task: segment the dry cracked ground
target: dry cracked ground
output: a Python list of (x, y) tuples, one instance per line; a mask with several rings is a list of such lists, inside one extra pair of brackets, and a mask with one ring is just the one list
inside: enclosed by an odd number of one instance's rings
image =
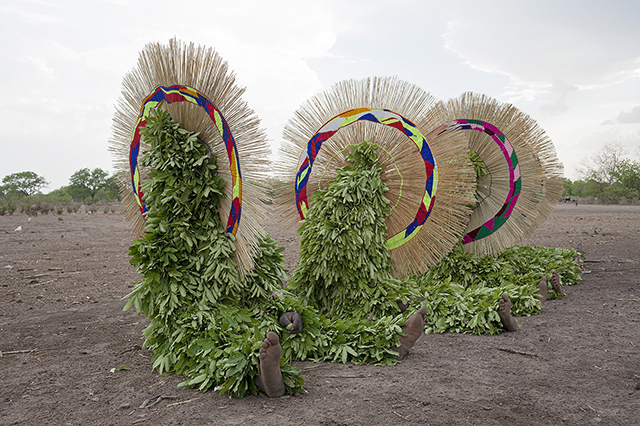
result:
[[(568, 298), (548, 302), (540, 315), (518, 319), (519, 331), (493, 336), (446, 334), (422, 336), (404, 362), (393, 367), (298, 363), (306, 382), (306, 393), (272, 399), (255, 395), (239, 400), (215, 393), (177, 387), (182, 377), (160, 375), (150, 369), (150, 351), (141, 349), (141, 335), (148, 321), (131, 310), (123, 313), (123, 299), (138, 276), (127, 260), (131, 236), (122, 213), (44, 215), (30, 218), (25, 215), (0, 216), (0, 425), (372, 425), (640, 425), (640, 206), (558, 205), (547, 222), (528, 240), (529, 244), (568, 248), (580, 247), (585, 255), (582, 284), (567, 288)], [(268, 231), (286, 247), (287, 267), (292, 270), (297, 260), (297, 235), (270, 222)]]

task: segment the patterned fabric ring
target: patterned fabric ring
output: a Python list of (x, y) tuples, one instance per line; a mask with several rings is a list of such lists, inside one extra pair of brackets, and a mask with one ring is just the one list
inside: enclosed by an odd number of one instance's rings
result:
[(327, 140), (342, 128), (361, 120), (373, 122), (392, 127), (400, 131), (415, 143), (424, 161), (426, 173), (425, 191), (420, 205), (413, 221), (402, 231), (387, 240), (386, 245), (389, 250), (398, 248), (413, 238), (420, 230), (428, 218), (434, 206), (438, 180), (437, 165), (427, 141), (418, 128), (411, 122), (395, 112), (385, 109), (358, 108), (341, 113), (327, 122), (309, 141), (306, 149), (302, 154), (299, 161), (295, 184), (296, 205), (301, 219), (304, 220), (309, 209), (309, 205), (306, 188), (315, 158), (320, 150), (323, 142)]
[(168, 103), (179, 102), (189, 102), (202, 107), (216, 126), (225, 144), (229, 162), (232, 181), (232, 203), (227, 224), (226, 232), (235, 235), (238, 227), (241, 215), (242, 193), (242, 180), (238, 154), (236, 144), (228, 125), (222, 114), (210, 100), (196, 89), (182, 85), (173, 85), (171, 86), (159, 86), (149, 95), (143, 101), (136, 125), (131, 143), (129, 156), (132, 187), (141, 212), (143, 216), (147, 210), (144, 200), (144, 195), (141, 189), (140, 174), (138, 164), (138, 157), (141, 138), (140, 129), (146, 125), (150, 111), (163, 101)]
[(497, 144), (501, 150), (505, 158), (509, 171), (509, 192), (503, 205), (493, 218), (466, 234), (463, 238), (463, 245), (478, 240), (488, 236), (497, 231), (509, 218), (516, 204), (521, 191), (521, 175), (517, 156), (513, 147), (506, 137), (498, 128), (491, 124), (480, 120), (466, 119), (457, 119), (452, 122), (451, 126), (459, 130), (474, 130), (482, 132), (490, 136)]

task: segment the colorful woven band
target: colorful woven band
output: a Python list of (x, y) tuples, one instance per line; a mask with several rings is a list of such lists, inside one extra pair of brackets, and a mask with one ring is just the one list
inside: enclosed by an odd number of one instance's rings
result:
[(427, 140), (413, 123), (395, 112), (385, 109), (358, 108), (340, 114), (328, 121), (309, 141), (299, 160), (295, 183), (296, 204), (301, 219), (304, 220), (309, 209), (309, 205), (306, 188), (315, 158), (320, 150), (323, 142), (327, 140), (342, 128), (361, 120), (382, 124), (397, 129), (414, 142), (418, 149), (424, 161), (426, 174), (425, 191), (420, 205), (413, 221), (402, 231), (386, 240), (387, 249), (392, 250), (401, 246), (413, 238), (420, 230), (428, 218), (434, 206), (437, 187), (437, 165), (430, 148)]
[(478, 240), (488, 236), (497, 231), (509, 218), (516, 204), (521, 191), (521, 175), (517, 156), (513, 147), (506, 137), (498, 128), (491, 124), (480, 120), (466, 119), (459, 119), (454, 121), (453, 126), (459, 130), (474, 130), (482, 132), (490, 136), (497, 144), (501, 150), (506, 160), (509, 171), (509, 192), (503, 205), (493, 218), (466, 234), (463, 238), (463, 245)]
[(238, 154), (236, 144), (228, 125), (222, 114), (210, 100), (197, 90), (187, 86), (178, 85), (159, 86), (147, 97), (143, 101), (131, 141), (129, 158), (133, 190), (141, 212), (143, 216), (147, 210), (144, 201), (144, 195), (141, 189), (141, 182), (138, 164), (141, 136), (140, 131), (145, 125), (151, 110), (163, 101), (168, 103), (181, 102), (189, 102), (202, 107), (216, 126), (224, 142), (228, 156), (232, 181), (232, 203), (227, 224), (226, 232), (235, 235), (238, 227), (241, 215), (242, 193), (242, 180)]

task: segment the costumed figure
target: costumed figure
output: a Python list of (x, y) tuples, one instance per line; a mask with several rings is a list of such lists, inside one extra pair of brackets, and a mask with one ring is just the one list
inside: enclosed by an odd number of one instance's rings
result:
[[(161, 372), (188, 376), (184, 384), (204, 390), (216, 387), (232, 396), (258, 392), (262, 348), (270, 331), (282, 331), (279, 319), (283, 312), (295, 311), (307, 316), (307, 336), (312, 340), (314, 330), (313, 311), (291, 299), (282, 290), (281, 279), (284, 275), (282, 249), (258, 226), (267, 196), (261, 183), (266, 180), (268, 150), (265, 137), (254, 114), (240, 98), (243, 90), (235, 85), (233, 75), (215, 51), (171, 40), (169, 45), (150, 44), (142, 51), (137, 67), (125, 76), (121, 96), (114, 119), (111, 147), (116, 156), (116, 166), (130, 177), (122, 181), (124, 207), (139, 237), (130, 249), (132, 263), (143, 276), (127, 297), (126, 310), (132, 306), (150, 319), (150, 325), (144, 330), (145, 344), (154, 351), (153, 368)], [(283, 364), (280, 380), (288, 392), (301, 391), (303, 382), (297, 369)], [(284, 345), (284, 349), (304, 357), (309, 353), (307, 347)]]
[(539, 313), (542, 301), (546, 300), (550, 290), (550, 298), (564, 295), (560, 281), (560, 275), (564, 284), (577, 284), (580, 279), (580, 262), (574, 262), (576, 251), (516, 245), (534, 232), (547, 218), (560, 197), (562, 186), (562, 165), (558, 160), (552, 143), (535, 121), (512, 105), (499, 102), (492, 98), (467, 92), (456, 99), (438, 103), (437, 107), (447, 118), (447, 127), (456, 129), (469, 136), (469, 148), (477, 179), (477, 201), (461, 242), (438, 266), (415, 279), (423, 294), (428, 311), (427, 331), (450, 331), (494, 334), (504, 329), (514, 332), (516, 325), (510, 314), (521, 316)]
[[(460, 239), (470, 213), (468, 206), (473, 201), (474, 175), (466, 151), (466, 138), (439, 125), (444, 118), (428, 110), (433, 107), (434, 98), (416, 86), (394, 78), (373, 78), (340, 82), (331, 89), (311, 98), (298, 110), (285, 129), (278, 175), (290, 184), (282, 187), (278, 198), (282, 220), (301, 224), (299, 231), (301, 239), (298, 266), (288, 284), (290, 290), (304, 303), (316, 308), (340, 332), (328, 331), (336, 340), (348, 345), (338, 350), (343, 362), (350, 360), (357, 363), (394, 363), (403, 356), (423, 332), (426, 308), (419, 306), (417, 288), (405, 278), (434, 264)], [(422, 133), (422, 128), (433, 129), (430, 133)]]
[(298, 370), (286, 361), (311, 359), (318, 360), (394, 363), (422, 333), (424, 325), (424, 309), (412, 315), (399, 313), (390, 319), (369, 324), (359, 319), (329, 319), (291, 296), (281, 285), (283, 275), (281, 250), (258, 225), (266, 194), (259, 183), (265, 181), (266, 140), (255, 116), (240, 99), (242, 90), (235, 85), (226, 65), (213, 50), (171, 40), (169, 45), (149, 44), (141, 54), (138, 66), (124, 78), (122, 94), (115, 116), (111, 148), (116, 156), (116, 166), (131, 178), (122, 181), (124, 206), (138, 236), (130, 250), (131, 262), (143, 276), (127, 297), (126, 309), (132, 307), (149, 318), (150, 324), (144, 331), (145, 345), (154, 351), (153, 368), (162, 373), (174, 373), (188, 377), (183, 384), (205, 390), (213, 387), (238, 398), (261, 390), (271, 396), (302, 391), (303, 381)]
[(281, 285), (284, 276), (282, 249), (262, 230), (268, 151), (266, 139), (255, 114), (246, 106), (228, 68), (215, 51), (171, 40), (168, 45), (150, 44), (142, 52), (137, 66), (125, 76), (114, 120), (111, 148), (116, 156), (116, 167), (128, 176), (122, 182), (124, 207), (138, 237), (130, 249), (132, 263), (143, 276), (127, 297), (126, 310), (133, 306), (151, 322), (144, 332), (146, 346), (154, 350), (153, 369), (188, 377), (183, 384), (205, 390), (213, 388), (237, 397), (261, 391), (272, 397), (304, 389), (299, 370), (289, 364), (293, 360), (322, 360), (344, 362), (393, 364), (405, 355), (424, 330), (428, 305), (415, 302), (425, 292), (415, 277), (437, 263), (460, 239), (469, 221), (475, 188), (475, 175), (469, 159), (466, 137), (450, 124), (430, 96), (418, 88), (392, 78), (344, 82), (306, 103), (286, 128), (281, 174), (293, 185), (288, 196), (295, 216), (302, 220), (300, 261), (287, 289)]

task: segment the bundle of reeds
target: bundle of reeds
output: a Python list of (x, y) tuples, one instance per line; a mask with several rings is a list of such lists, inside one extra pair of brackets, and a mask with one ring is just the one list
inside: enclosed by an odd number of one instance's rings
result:
[(436, 107), (445, 112), (449, 126), (459, 129), (468, 135), (470, 148), (482, 161), (487, 172), (485, 176), (479, 176), (477, 184), (477, 202), (463, 238), (465, 250), (477, 254), (498, 254), (508, 247), (525, 239), (546, 220), (559, 198), (562, 190), (563, 168), (557, 157), (554, 146), (545, 133), (531, 117), (512, 105), (499, 102), (489, 96), (468, 92), (455, 99), (439, 103)]
[[(183, 43), (173, 38), (168, 44), (150, 43), (141, 51), (137, 65), (125, 75), (113, 120), (110, 150), (113, 154), (115, 169), (119, 171), (124, 210), (136, 236), (144, 231), (144, 201), (139, 192), (138, 181), (146, 179), (147, 171), (137, 167), (137, 150), (132, 142), (139, 127), (144, 124), (144, 116), (154, 104), (150, 96), (157, 93), (164, 99), (157, 107), (165, 108), (176, 122), (189, 131), (198, 133), (201, 141), (209, 146), (218, 163), (220, 175), (225, 182), (224, 191), (227, 196), (221, 202), (220, 214), (223, 225), (233, 220), (237, 226), (229, 232), (235, 234), (237, 261), (241, 274), (251, 269), (259, 234), (264, 233), (259, 223), (264, 223), (266, 188), (261, 183), (266, 181), (270, 167), (269, 158), (270, 150), (265, 133), (259, 126), (259, 119), (241, 98), (245, 89), (235, 85), (235, 76), (217, 52), (210, 48)], [(178, 96), (196, 94), (190, 101), (177, 101)], [(142, 138), (139, 145), (139, 152), (149, 149)], [(202, 99), (210, 101), (205, 109)], [(187, 87), (183, 91), (178, 86)]]
[(393, 211), (387, 220), (388, 246), (395, 265), (396, 276), (402, 277), (423, 272), (445, 255), (460, 238), (469, 219), (470, 207), (474, 202), (475, 176), (469, 159), (466, 134), (442, 127), (446, 120), (442, 107), (437, 107), (432, 96), (417, 86), (393, 77), (373, 77), (361, 80), (347, 80), (338, 83), (328, 90), (310, 98), (296, 112), (284, 129), (279, 161), (275, 165), (277, 175), (285, 184), (278, 188), (276, 199), (281, 219), (293, 226), (304, 218), (313, 204), (312, 194), (336, 176), (336, 170), (347, 165), (346, 156), (352, 146), (363, 141), (376, 143), (384, 169), (383, 180), (389, 188), (387, 195)]

